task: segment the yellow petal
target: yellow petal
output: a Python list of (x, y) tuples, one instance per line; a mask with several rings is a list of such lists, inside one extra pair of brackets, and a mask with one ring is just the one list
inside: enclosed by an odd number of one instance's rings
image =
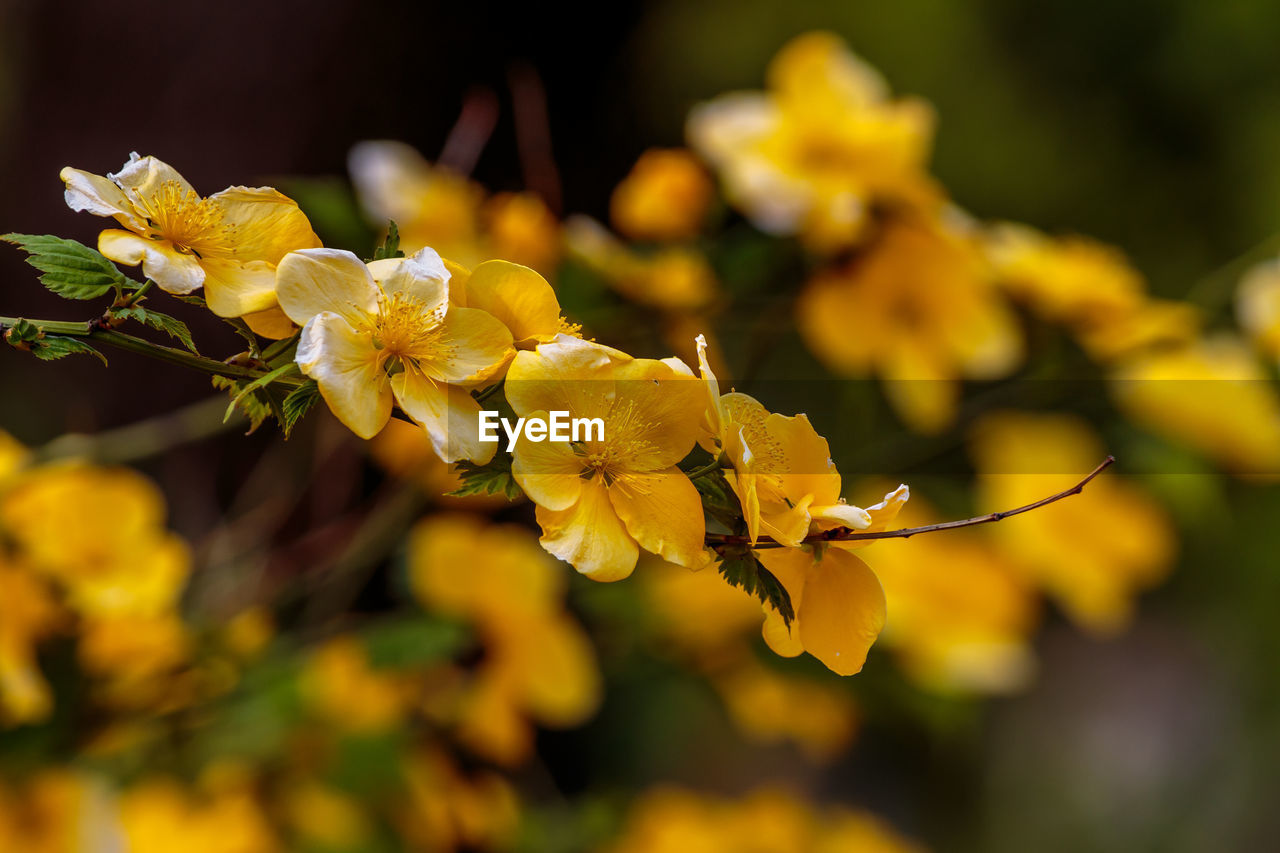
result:
[[(640, 470), (658, 471), (674, 465), (686, 456), (695, 444), (706, 407), (706, 385), (676, 359), (677, 369), (665, 362), (648, 359), (636, 359), (615, 367), (616, 395), (612, 417), (606, 419), (606, 441), (616, 445), (624, 441), (634, 442), (625, 464)], [(608, 434), (611, 426), (615, 434)]]
[(409, 297), (426, 313), (444, 312), (449, 296), (448, 285), (450, 274), (439, 255), (433, 249), (425, 248), (410, 257), (375, 260), (367, 266), (383, 292), (389, 296), (402, 293)]
[(483, 382), (500, 372), (514, 352), (510, 333), (504, 325), (486, 312), (473, 308), (452, 307), (444, 317), (439, 327), (439, 336), (420, 351), (411, 351), (406, 353), (417, 358), (422, 369), (426, 374), (442, 381), (474, 384)]
[(153, 280), (164, 291), (174, 294), (188, 294), (201, 287), (205, 280), (205, 272), (195, 255), (180, 252), (166, 241), (149, 240), (127, 231), (113, 229), (102, 232), (99, 237), (98, 249), (105, 257), (123, 264), (133, 266), (141, 263), (144, 275)]
[[(828, 442), (818, 434), (804, 414), (789, 417), (774, 413), (765, 419), (765, 432), (782, 448), (783, 460), (776, 470), (764, 472), (781, 475), (784, 494), (794, 503), (806, 496), (812, 496), (814, 505), (830, 505), (838, 502), (841, 490), (841, 479), (831, 458)], [(754, 471), (760, 466), (753, 466)]]
[(391, 417), (392, 393), (378, 366), (377, 353), (369, 337), (358, 333), (341, 316), (326, 312), (317, 315), (305, 326), (300, 337), (296, 360), (304, 374), (316, 380), (322, 395), (329, 407), (342, 423), (362, 438), (373, 438)]
[[(798, 613), (803, 602), (808, 571), (813, 562), (812, 551), (796, 548), (775, 548), (756, 551), (760, 561), (782, 584), (787, 591), (794, 613)], [(762, 633), (766, 642), (775, 653), (785, 657), (795, 657), (805, 650), (800, 638), (798, 624), (793, 620), (789, 628), (778, 611), (765, 604), (765, 621), (762, 627)]]
[(538, 411), (569, 411), (573, 417), (604, 417), (608, 413), (615, 395), (612, 367), (630, 357), (615, 350), (578, 339), (561, 336), (552, 342), (539, 345), (536, 350), (518, 352), (507, 373), (504, 392), (516, 414), (525, 415)]
[(264, 261), (243, 262), (220, 259), (206, 259), (201, 264), (205, 271), (205, 297), (208, 308), (215, 314), (222, 317), (238, 317), (267, 310), (277, 305), (275, 293), (276, 267)]
[(296, 325), (292, 322), (278, 305), (273, 303), (271, 307), (263, 311), (247, 314), (242, 317), (244, 321), (254, 333), (265, 338), (278, 340), (291, 336), (297, 329)]
[(471, 273), (468, 268), (447, 258), (442, 258), (442, 262), (449, 274), (448, 282), (450, 303), (462, 307), (469, 307), (467, 289)]
[(577, 726), (593, 713), (600, 701), (601, 683), (590, 641), (578, 626), (564, 617), (552, 617), (526, 626), (521, 633), (521, 653), (517, 655), (520, 665), (515, 675), (523, 700), (532, 716), (544, 724), (559, 727)]
[(560, 308), (553, 289), (543, 277), (530, 268), (501, 260), (491, 260), (478, 265), (467, 280), (467, 306), (487, 311), (508, 327), (518, 347), (526, 348), (531, 347), (539, 336), (554, 336), (559, 328)]
[(119, 187), (107, 178), (81, 170), (65, 167), (59, 175), (66, 186), (65, 201), (73, 211), (86, 211), (98, 216), (115, 217), (132, 230), (143, 231), (146, 223), (137, 216), (132, 204)]
[(250, 188), (236, 186), (219, 192), (209, 198), (223, 213), (223, 225), (234, 229), (235, 237), (233, 252), (236, 259), (244, 261), (259, 260), (275, 265), (290, 251), (321, 247), (321, 242), (313, 231), (307, 218), (295, 201), (272, 188)]
[(608, 489), (610, 501), (632, 537), (646, 550), (676, 564), (690, 568), (699, 568), (704, 562), (705, 522), (700, 498), (696, 488), (686, 475), (677, 468), (673, 467), (661, 472), (620, 475)]
[(597, 479), (583, 481), (580, 499), (574, 506), (560, 512), (537, 507), (536, 515), (543, 532), (540, 541), (547, 551), (571, 564), (580, 572), (595, 580), (604, 582), (620, 580), (630, 575), (635, 567), (639, 552), (636, 542), (627, 532), (610, 501), (605, 486)]
[(831, 670), (842, 675), (853, 675), (861, 670), (869, 650), (885, 624), (886, 608), (884, 592), (877, 577), (865, 563), (852, 553), (833, 549), (809, 569), (805, 583), (803, 600), (796, 613), (800, 637), (806, 651), (818, 658)]
[(342, 316), (353, 329), (365, 325), (378, 309), (380, 292), (367, 266), (355, 255), (346, 251), (320, 248), (297, 251), (285, 256), (277, 267), (276, 292), (280, 306), (291, 320), (301, 325), (322, 312), (330, 312)]
[[(566, 442), (531, 442), (522, 431), (516, 444), (512, 466), (513, 476), (532, 501), (540, 507), (556, 511), (567, 510), (578, 502), (585, 481), (580, 476), (584, 469), (583, 461)], [(534, 412), (529, 417), (546, 419), (546, 412)], [(507, 441), (505, 433), (500, 429), (501, 441)]]
[(479, 404), (466, 390), (458, 386), (435, 382), (410, 365), (404, 371), (391, 377), (391, 388), (402, 409), (415, 421), (424, 427), (438, 456), (446, 462), (466, 460), (483, 464), (492, 459), (498, 444), (479, 441)]

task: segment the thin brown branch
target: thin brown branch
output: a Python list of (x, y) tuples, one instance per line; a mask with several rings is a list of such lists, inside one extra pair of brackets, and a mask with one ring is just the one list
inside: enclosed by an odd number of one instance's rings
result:
[[(885, 531), (863, 532), (844, 527), (839, 527), (809, 535), (802, 540), (803, 544), (843, 541), (856, 541), (907, 538), (916, 535), (975, 526), (995, 522), (1043, 507), (1082, 492), (1085, 486), (1116, 461), (1114, 457), (1109, 455), (1092, 471), (1072, 487), (1029, 504), (1012, 509), (961, 520), (951, 521), (917, 527)], [(713, 546), (746, 545), (758, 549), (787, 547), (769, 537), (760, 537), (753, 545), (746, 536), (712, 534), (707, 537), (707, 543)]]
[(482, 87), (478, 87), (469, 92), (464, 99), (461, 112), (447, 138), (437, 161), (438, 165), (448, 168), (463, 176), (470, 176), (491, 136), (499, 116), (498, 98), (492, 90)]

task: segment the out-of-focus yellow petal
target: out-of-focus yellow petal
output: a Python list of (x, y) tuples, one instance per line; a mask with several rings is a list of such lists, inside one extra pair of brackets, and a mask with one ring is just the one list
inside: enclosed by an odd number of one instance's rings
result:
[(688, 239), (696, 235), (705, 218), (712, 197), (713, 187), (703, 167), (691, 153), (682, 149), (652, 149), (643, 153), (628, 175), (615, 189), (610, 199), (610, 214), (614, 227), (625, 236), (640, 240), (669, 241)]
[(99, 235), (98, 249), (107, 258), (129, 266), (141, 265), (145, 276), (155, 281), (162, 290), (179, 295), (191, 293), (201, 287), (205, 280), (205, 272), (195, 255), (178, 251), (171, 243), (143, 238), (125, 230), (105, 230)]
[(584, 481), (580, 498), (574, 506), (560, 512), (537, 507), (536, 515), (543, 532), (540, 540), (546, 550), (574, 566), (578, 571), (595, 580), (604, 582), (620, 580), (630, 575), (640, 554), (636, 542), (628, 533), (609, 499), (606, 487), (597, 479)]
[(435, 382), (415, 368), (408, 365), (404, 371), (391, 377), (390, 387), (404, 412), (425, 428), (438, 455), (446, 462), (465, 460), (484, 464), (494, 457), (498, 444), (479, 441), (479, 404), (463, 387)]
[(560, 307), (553, 290), (544, 278), (532, 269), (505, 261), (494, 260), (484, 262), (473, 270), (467, 282), (467, 306), (486, 311), (507, 326), (518, 347), (528, 348), (544, 337), (548, 339), (556, 334), (560, 324)]
[(566, 618), (557, 616), (540, 620), (528, 626), (522, 633), (521, 646), (526, 652), (516, 672), (523, 703), (534, 718), (547, 725), (561, 727), (577, 725), (589, 717), (599, 705), (602, 688), (594, 654), (588, 639), (578, 626)]
[(392, 392), (383, 373), (379, 370), (377, 354), (367, 334), (360, 334), (341, 316), (326, 311), (313, 316), (303, 329), (299, 342), (296, 360), (303, 373), (316, 380), (322, 395), (329, 407), (342, 423), (362, 438), (371, 438), (379, 432), (391, 416)]
[(628, 533), (646, 550), (662, 557), (668, 561), (689, 568), (700, 568), (705, 562), (704, 553), (705, 525), (701, 501), (696, 488), (686, 475), (677, 468), (673, 467), (664, 471), (621, 475), (608, 489), (610, 501), (625, 525)]
[(276, 277), (276, 294), (281, 308), (290, 319), (302, 327), (313, 317), (323, 312), (330, 312), (344, 318), (351, 327), (358, 328), (367, 324), (378, 309), (380, 292), (367, 266), (355, 255), (346, 251), (320, 248), (297, 251), (285, 256), (278, 266)]

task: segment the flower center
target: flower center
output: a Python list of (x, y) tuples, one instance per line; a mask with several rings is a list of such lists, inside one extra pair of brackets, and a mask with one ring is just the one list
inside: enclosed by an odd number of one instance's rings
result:
[(444, 344), (442, 324), (448, 305), (429, 306), (409, 293), (397, 292), (381, 296), (379, 311), (372, 329), (373, 342), (385, 364), (394, 369), (401, 360), (410, 360), (415, 364), (422, 359), (449, 359), (452, 348)]
[(224, 211), (216, 202), (201, 198), (193, 191), (185, 189), (176, 181), (165, 181), (150, 197), (140, 197), (135, 205), (145, 216), (151, 231), (147, 236), (153, 239), (162, 239), (171, 242), (179, 251), (194, 254), (198, 257), (234, 253), (235, 227), (224, 222)]

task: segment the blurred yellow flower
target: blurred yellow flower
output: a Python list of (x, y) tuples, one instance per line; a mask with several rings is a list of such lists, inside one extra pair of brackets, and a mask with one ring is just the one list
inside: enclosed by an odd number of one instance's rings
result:
[(1204, 453), (1234, 474), (1274, 478), (1280, 474), (1280, 402), (1272, 382), (1255, 355), (1235, 337), (1220, 336), (1196, 341), (1187, 346), (1136, 355), (1121, 362), (1111, 377), (1110, 386), (1114, 399), (1131, 419), (1148, 429)]
[[(1114, 474), (1095, 479), (1082, 494), (993, 525), (989, 535), (1018, 568), (1055, 598), (1078, 625), (1099, 633), (1115, 632), (1128, 625), (1136, 594), (1159, 583), (1170, 569), (1176, 543), (1170, 519), (1148, 495)], [(971, 434), (972, 451), (979, 474), (978, 499), (983, 511), (1000, 511), (1030, 503), (1074, 485), (1105, 456), (1100, 442), (1084, 422), (1067, 415), (1002, 412), (989, 414), (976, 423)]]
[(114, 801), (105, 785), (94, 777), (68, 770), (45, 768), (23, 782), (21, 786), (7, 787), (0, 781), (0, 850), (28, 853), (93, 853), (125, 849)]
[(1280, 259), (1274, 259), (1252, 266), (1240, 280), (1236, 296), (1236, 313), (1239, 324), (1264, 354), (1273, 359), (1280, 360)]
[(860, 853), (918, 853), (920, 848), (897, 834), (894, 830), (868, 814), (835, 808), (820, 808), (778, 789), (759, 789), (736, 801), (671, 787), (657, 787), (647, 792), (632, 805), (620, 839), (605, 849), (611, 853), (740, 853), (744, 851), (768, 851), (772, 853), (834, 853), (851, 850)]
[(129, 853), (172, 853), (177, 843), (185, 853), (274, 853), (283, 849), (251, 787), (241, 781), (210, 786), (212, 790), (188, 789), (170, 779), (150, 779), (135, 786), (119, 796), (120, 814)]
[(783, 47), (768, 69), (768, 91), (730, 93), (694, 108), (687, 122), (687, 135), (692, 146), (718, 169), (729, 201), (744, 211), (761, 230), (778, 235), (800, 234), (809, 246), (820, 251), (837, 251), (864, 238), (873, 206), (880, 204), (936, 207), (941, 195), (925, 172), (935, 124), (931, 108), (919, 99), (890, 100), (885, 82), (878, 73), (855, 56), (837, 35), (816, 31), (796, 38)]
[(499, 775), (481, 771), (464, 775), (446, 755), (437, 750), (421, 750), (408, 758), (406, 770), (408, 803), (397, 811), (396, 822), (409, 849), (437, 853), (462, 849), (488, 850), (503, 849), (510, 844), (519, 825), (520, 811), (516, 793), (508, 781)]
[(59, 625), (61, 613), (51, 593), (40, 580), (0, 556), (0, 640), (0, 727), (12, 724), (22, 724), (46, 718), (52, 709), (52, 699), (48, 685), (39, 669), (36, 658), (36, 645)]
[(279, 266), (278, 289), (282, 307), (293, 321), (304, 326), (296, 358), (304, 373), (315, 379), (329, 407), (344, 424), (363, 439), (373, 437), (390, 419), (394, 399), (408, 416), (425, 428), (437, 453), (446, 461), (465, 459), (484, 462), (492, 458), (496, 445), (479, 441), (478, 417), (481, 407), (466, 389), (487, 381), (507, 363), (512, 351), (512, 336), (499, 320), (480, 310), (449, 305), (450, 273), (434, 250), (425, 249), (412, 257), (375, 261), (367, 265), (347, 251), (316, 249), (292, 253)]
[(690, 239), (696, 236), (706, 218), (714, 190), (709, 177), (700, 162), (689, 152), (683, 149), (650, 149), (642, 154), (627, 177), (615, 188), (610, 200), (610, 217), (614, 228), (628, 238), (643, 241), (670, 242)]
[(20, 548), (30, 566), (64, 587), (70, 607), (85, 616), (155, 616), (173, 609), (190, 573), (190, 551), (182, 540), (164, 529), (164, 500), (156, 487), (136, 472), (122, 468), (103, 468), (76, 463), (36, 467), (18, 476), (0, 498), (0, 527)]
[(852, 696), (835, 684), (783, 673), (751, 660), (746, 660), (711, 679), (725, 701), (727, 709), (736, 726), (749, 738), (765, 743), (787, 740), (797, 743), (813, 761), (827, 760), (837, 755), (851, 742), (857, 726), (858, 716)]
[[(923, 687), (940, 692), (1003, 693), (1024, 687), (1033, 673), (1035, 663), (1028, 636), (1038, 619), (1037, 598), (1017, 568), (984, 537), (965, 530), (873, 544), (874, 566), (885, 592), (890, 618), (880, 641), (894, 651), (904, 671)], [(941, 520), (917, 499), (897, 517), (897, 527), (921, 527)]]
[(622, 296), (636, 303), (671, 312), (690, 312), (708, 307), (718, 295), (718, 282), (706, 257), (695, 249), (684, 246), (662, 247), (647, 253), (637, 252), (619, 240), (596, 221), (576, 214), (565, 222), (565, 240), (570, 254), (589, 268)]
[(553, 271), (558, 260), (560, 243), (559, 222), (543, 201), (531, 193), (501, 194), (487, 200), (482, 187), (445, 167), (431, 164), (409, 145), (391, 141), (368, 141), (357, 144), (349, 155), (349, 170), (361, 204), (369, 218), (381, 227), (390, 219), (398, 224), (402, 248), (410, 254), (428, 246), (469, 268), (489, 259), (502, 258), (534, 268), (547, 275)]
[(540, 549), (532, 535), (517, 526), (490, 525), (471, 515), (439, 515), (418, 524), (410, 535), (410, 575), (414, 594), (427, 609), (475, 622), (487, 653), (462, 704), (460, 737), (475, 751), (507, 765), (527, 758), (532, 733), (525, 716), (552, 728), (578, 725), (593, 713), (600, 700), (601, 686), (590, 641), (564, 609), (565, 576), (561, 566)]
[(232, 187), (203, 199), (177, 171), (157, 158), (132, 156), (119, 172), (104, 177), (68, 167), (62, 170), (67, 204), (73, 209), (116, 219), (126, 230), (112, 229), (101, 232), (98, 248), (107, 258), (128, 265), (142, 264), (143, 273), (165, 291), (184, 295), (203, 287), (209, 309), (220, 316), (233, 318), (267, 311), (275, 306), (275, 267), (288, 252), (321, 246), (307, 219), (293, 200), (270, 188)]
[(875, 373), (885, 380), (885, 393), (909, 427), (919, 432), (937, 432), (953, 421), (961, 378), (988, 379), (1005, 375), (1016, 367), (1023, 355), (1022, 337), (1016, 319), (995, 287), (992, 272), (975, 238), (964, 229), (933, 220), (897, 218), (887, 221), (873, 242), (854, 261), (819, 272), (802, 291), (797, 307), (797, 325), (809, 348), (834, 372), (857, 377)]
[(402, 722), (409, 710), (409, 689), (403, 678), (392, 672), (379, 672), (372, 667), (365, 649), (358, 638), (348, 635), (341, 635), (327, 641), (311, 653), (300, 683), (302, 693), (308, 705), (317, 716), (345, 730), (358, 732), (386, 730)]
[(676, 465), (693, 447), (705, 407), (705, 393), (686, 365), (676, 359), (634, 359), (616, 350), (563, 336), (532, 351), (519, 352), (508, 373), (505, 387), (507, 398), (518, 416), (546, 418), (549, 411), (566, 411), (571, 418), (599, 418), (603, 423), (603, 440), (594, 435), (579, 443), (550, 442), (534, 443), (523, 433), (514, 448), (513, 476), (536, 506), (543, 547), (597, 581), (611, 581), (627, 577), (634, 568), (641, 548), (687, 568), (698, 568), (705, 564), (703, 507), (695, 486)]
[(295, 833), (307, 843), (325, 850), (345, 850), (360, 849), (368, 844), (375, 831), (369, 816), (355, 798), (318, 782), (310, 780), (295, 780), (285, 788), (283, 808), (285, 816)]

